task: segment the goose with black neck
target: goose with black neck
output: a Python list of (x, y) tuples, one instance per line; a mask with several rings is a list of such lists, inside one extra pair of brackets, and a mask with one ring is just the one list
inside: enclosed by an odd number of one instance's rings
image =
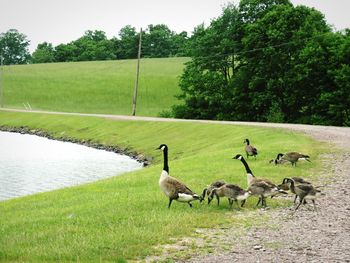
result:
[(190, 189), (183, 183), (177, 179), (169, 175), (168, 156), (168, 146), (165, 144), (161, 144), (157, 149), (163, 151), (163, 167), (159, 181), (159, 185), (164, 194), (169, 198), (168, 208), (170, 208), (173, 200), (175, 200), (179, 202), (183, 202), (188, 203), (191, 208), (192, 206), (191, 202), (196, 200), (200, 200), (202, 198)]
[(261, 201), (262, 206), (266, 207), (266, 197), (278, 195), (276, 194), (288, 194), (288, 193), (277, 187), (274, 183), (267, 179), (263, 178), (256, 178), (252, 172), (244, 158), (241, 154), (237, 154), (237, 155), (233, 157), (233, 159), (237, 159), (241, 161), (244, 166), (246, 170), (247, 182), (248, 187), (247, 191), (251, 192), (252, 195), (259, 196), (259, 200), (257, 204), (257, 207)]

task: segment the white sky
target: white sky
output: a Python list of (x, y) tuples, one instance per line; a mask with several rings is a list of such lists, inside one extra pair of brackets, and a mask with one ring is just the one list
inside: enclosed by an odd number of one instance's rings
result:
[[(35, 50), (38, 44), (45, 41), (51, 43), (55, 46), (62, 43), (67, 43), (81, 37), (86, 30), (101, 30), (105, 32), (108, 38), (118, 35), (119, 30), (128, 24), (137, 28), (138, 31), (140, 27), (146, 28), (150, 24), (165, 24), (172, 30), (177, 32), (186, 31), (190, 34), (196, 26), (202, 23), (209, 24), (212, 19), (221, 15), (223, 6), (232, 1), (226, 0), (0, 0), (0, 34), (12, 28), (26, 35), (31, 44), (29, 48), (31, 52)], [(301, 4), (314, 7), (324, 14), (328, 23), (334, 26), (338, 30), (350, 27), (350, 0), (291, 0), (293, 4), (297, 5)]]

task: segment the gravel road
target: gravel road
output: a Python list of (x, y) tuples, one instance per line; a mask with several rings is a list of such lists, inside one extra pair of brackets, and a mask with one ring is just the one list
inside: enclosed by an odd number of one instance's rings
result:
[[(311, 206), (303, 206), (295, 213), (293, 208), (286, 208), (274, 210), (260, 210), (251, 212), (251, 216), (257, 217), (266, 215), (270, 218), (268, 222), (269, 227), (263, 226), (254, 226), (247, 231), (236, 227), (222, 230), (210, 230), (217, 240), (211, 249), (211, 253), (207, 255), (195, 255), (191, 258), (186, 260), (180, 260), (176, 262), (199, 262), (203, 263), (210, 262), (292, 262), (350, 262), (350, 128), (288, 124), (251, 123), (247, 122), (225, 122), (195, 120), (182, 120), (145, 117), (136, 117), (112, 115), (82, 114), (80, 116), (91, 116), (122, 120), (161, 121), (170, 122), (175, 121), (217, 123), (231, 125), (249, 125), (282, 128), (305, 133), (317, 140), (328, 143), (341, 149), (338, 153), (324, 155), (323, 158), (325, 163), (324, 170), (319, 176), (320, 182), (326, 185), (322, 192), (326, 194), (317, 200), (318, 208), (316, 213)], [(59, 113), (30, 111), (40, 113), (78, 115), (74, 113)], [(226, 250), (222, 250), (222, 243), (226, 246)], [(11, 109), (1, 109), (3, 110), (14, 111)], [(329, 177), (330, 172), (333, 176)]]
[[(245, 234), (241, 235), (243, 229), (232, 228), (226, 229), (218, 234), (216, 241), (217, 247), (211, 248), (215, 252), (208, 255), (195, 256), (187, 260), (181, 260), (176, 262), (218, 262), (222, 263), (229, 262), (350, 262), (350, 142), (350, 128), (328, 127), (318, 126), (283, 124), (261, 124), (252, 123), (248, 124), (272, 127), (280, 127), (302, 132), (320, 141), (326, 142), (341, 149), (340, 153), (324, 155), (325, 169), (320, 176), (320, 182), (326, 182), (326, 186), (322, 191), (326, 194), (317, 200), (318, 211), (316, 213), (311, 206), (302, 206), (295, 213), (293, 208), (287, 208), (276, 210), (263, 210), (255, 212), (257, 217), (268, 214), (270, 227), (260, 226), (250, 228)], [(220, 248), (220, 244), (227, 244), (230, 248), (224, 252)], [(330, 179), (329, 177), (330, 170), (333, 175)]]

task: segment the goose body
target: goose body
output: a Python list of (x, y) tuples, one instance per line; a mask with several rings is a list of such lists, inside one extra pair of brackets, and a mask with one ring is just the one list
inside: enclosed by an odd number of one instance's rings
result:
[(307, 155), (296, 152), (289, 152), (285, 154), (278, 154), (280, 157), (277, 162), (289, 161), (292, 165), (296, 166), (296, 162), (297, 163), (299, 159), (305, 159), (305, 160), (310, 162), (309, 158), (311, 158)]
[(211, 191), (208, 197), (208, 205), (214, 197), (215, 196), (217, 197), (218, 205), (219, 205), (220, 196), (221, 197), (227, 197), (229, 201), (230, 207), (231, 208), (234, 201), (237, 203), (238, 209), (239, 207), (238, 201), (242, 201), (241, 206), (243, 206), (245, 202), (245, 200), (249, 197), (251, 193), (250, 192), (245, 190), (238, 186), (233, 184), (225, 184), (220, 187), (216, 188), (215, 188)]
[(315, 200), (321, 195), (321, 191), (317, 189), (310, 184), (302, 184), (296, 185), (294, 180), (289, 178), (285, 178), (288, 183), (290, 183), (290, 185), (291, 191), (295, 193), (299, 198), (299, 203), (295, 209), (296, 211), (303, 202), (304, 204), (304, 200), (310, 200), (313, 202), (314, 208), (316, 211), (316, 207)]
[(268, 162), (271, 163), (272, 163), (276, 165), (281, 164), (287, 163), (289, 161), (281, 158), (283, 155), (282, 153), (279, 153), (275, 159), (272, 159)]
[(159, 180), (159, 184), (160, 188), (163, 192), (169, 199), (169, 203), (168, 208), (170, 208), (172, 201), (175, 200), (180, 202), (184, 202), (188, 203), (191, 208), (192, 206), (191, 202), (195, 200), (199, 200), (201, 197), (196, 194), (183, 183), (177, 179), (169, 175), (168, 158), (168, 146), (162, 143), (157, 149), (163, 150), (164, 162), (163, 169)]
[(248, 159), (249, 156), (254, 156), (256, 159), (256, 156), (258, 153), (257, 149), (254, 146), (250, 145), (250, 143), (249, 139), (245, 139), (244, 142), (245, 144), (246, 142), (245, 151)]
[(262, 206), (266, 206), (266, 197), (270, 196), (274, 196), (281, 193), (284, 194), (288, 194), (272, 182), (270, 180), (262, 178), (256, 178), (253, 174), (243, 156), (239, 154), (238, 154), (232, 159), (237, 159), (241, 161), (244, 166), (246, 170), (248, 187), (248, 191), (253, 195), (259, 196), (259, 200), (257, 204), (258, 206), (261, 201)]
[[(291, 189), (291, 184), (287, 179), (289, 178), (284, 178), (281, 184), (278, 185), (278, 187), (286, 191), (290, 190), (295, 196), (294, 200), (294, 204), (295, 203), (298, 196), (297, 195), (294, 190), (295, 189)], [(293, 180), (295, 185), (304, 184), (310, 184), (311, 186), (311, 183), (307, 181), (300, 177), (292, 177), (291, 179)], [(306, 202), (305, 200), (304, 203)]]
[(201, 201), (204, 200), (206, 195), (209, 197), (209, 196), (211, 192), (214, 188), (218, 188), (226, 184), (224, 180), (220, 180), (216, 181), (211, 184), (205, 188), (204, 188), (202, 192)]

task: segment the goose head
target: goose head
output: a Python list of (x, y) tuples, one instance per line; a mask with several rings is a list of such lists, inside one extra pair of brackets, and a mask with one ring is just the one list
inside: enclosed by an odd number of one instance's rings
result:
[(165, 144), (161, 144), (157, 149), (156, 147), (156, 150), (160, 150), (165, 151), (163, 150), (168, 148), (169, 147)]
[(247, 143), (248, 146), (250, 144), (249, 139), (244, 139), (244, 142), (242, 143)]
[(284, 154), (283, 153), (279, 153), (276, 158), (276, 160), (280, 160), (280, 159)]
[(232, 159), (236, 159), (240, 160), (244, 157), (240, 154), (237, 154), (237, 155), (232, 158)]

